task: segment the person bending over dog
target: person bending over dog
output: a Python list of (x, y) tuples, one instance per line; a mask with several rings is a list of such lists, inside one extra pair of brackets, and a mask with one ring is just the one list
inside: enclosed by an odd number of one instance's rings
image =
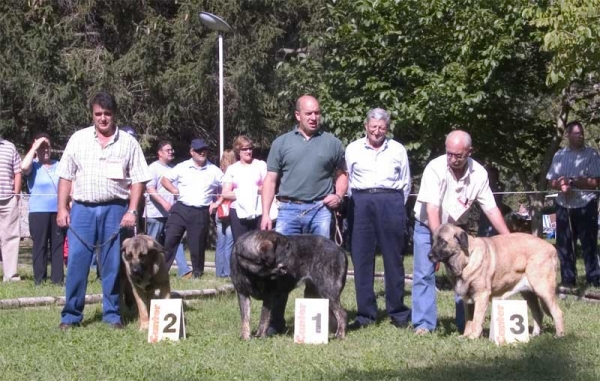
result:
[[(344, 150), (341, 141), (329, 133), (320, 130), (320, 109), (319, 102), (313, 96), (305, 95), (297, 99), (295, 115), (298, 125), (294, 130), (278, 137), (273, 143), (267, 161), (267, 174), (263, 183), (262, 194), (262, 210), (261, 229), (266, 230), (273, 229), (269, 213), (275, 192), (276, 182), (280, 180), (278, 199), (280, 203), (276, 231), (284, 235), (303, 234), (315, 234), (330, 238), (331, 209), (338, 208), (347, 190), (348, 181), (345, 169)], [(267, 335), (285, 332), (284, 312), (287, 301), (287, 294), (276, 297), (271, 323)], [(333, 181), (335, 177), (335, 193)]]
[[(437, 322), (435, 275), (435, 264), (429, 260), (428, 255), (431, 250), (432, 233), (443, 223), (450, 222), (460, 226), (467, 223), (469, 209), (473, 202), (477, 201), (495, 229), (501, 234), (508, 234), (509, 232), (489, 186), (488, 175), (484, 167), (470, 157), (472, 150), (470, 134), (456, 129), (448, 135), (446, 141), (446, 154), (438, 157), (427, 164), (423, 174), (419, 191), (414, 209), (416, 219), (413, 238), (414, 246), (414, 263), (412, 297), (412, 323), (418, 335), (427, 334), (435, 329)], [(461, 299), (456, 298), (456, 316), (458, 329), (462, 332), (464, 328), (464, 307)]]

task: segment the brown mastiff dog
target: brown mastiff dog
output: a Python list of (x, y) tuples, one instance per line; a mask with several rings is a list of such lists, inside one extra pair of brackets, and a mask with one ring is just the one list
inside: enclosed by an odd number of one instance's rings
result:
[(168, 270), (165, 263), (164, 256), (164, 248), (151, 237), (147, 235), (138, 235), (124, 240), (122, 246), (122, 257), (125, 268), (126, 275), (131, 285), (134, 298), (138, 309), (140, 325), (140, 330), (148, 329), (150, 301), (154, 295), (156, 289), (160, 290), (160, 299), (170, 298), (170, 286)]
[(492, 297), (500, 297), (504, 300), (519, 291), (531, 310), (534, 322), (532, 335), (539, 335), (543, 317), (540, 307), (539, 299), (544, 311), (553, 318), (557, 336), (564, 336), (563, 315), (556, 301), (556, 272), (558, 264), (557, 254), (554, 246), (543, 240), (530, 234), (516, 233), (485, 238), (476, 238), (468, 236), (466, 232), (452, 224), (443, 224), (434, 233), (431, 252), (428, 258), (433, 262), (443, 262), (454, 286), (455, 292), (464, 300), (466, 324), (463, 335), (473, 339), (481, 335), (488, 303)]

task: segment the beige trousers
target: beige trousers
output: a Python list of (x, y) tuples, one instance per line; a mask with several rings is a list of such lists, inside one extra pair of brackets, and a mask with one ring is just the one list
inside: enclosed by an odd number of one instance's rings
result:
[(20, 213), (18, 205), (18, 198), (14, 196), (5, 200), (0, 200), (0, 246), (2, 254), (3, 274), (3, 279), (6, 283), (14, 276), (18, 275), (17, 270), (19, 249), (20, 237)]

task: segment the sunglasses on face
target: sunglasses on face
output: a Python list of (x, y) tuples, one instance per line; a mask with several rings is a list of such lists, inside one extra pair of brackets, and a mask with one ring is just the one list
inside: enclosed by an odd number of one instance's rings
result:
[(252, 151), (253, 148), (251, 147), (247, 147), (243, 148), (240, 148), (240, 151)]

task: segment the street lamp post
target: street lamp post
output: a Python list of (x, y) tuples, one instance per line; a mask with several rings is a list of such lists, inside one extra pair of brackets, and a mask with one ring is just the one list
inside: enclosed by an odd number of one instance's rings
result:
[(205, 27), (218, 32), (219, 60), (219, 154), (220, 152), (219, 159), (222, 157), (224, 149), (224, 107), (223, 84), (223, 34), (231, 32), (232, 29), (224, 20), (217, 16), (207, 12), (200, 12), (199, 17), (201, 22)]

